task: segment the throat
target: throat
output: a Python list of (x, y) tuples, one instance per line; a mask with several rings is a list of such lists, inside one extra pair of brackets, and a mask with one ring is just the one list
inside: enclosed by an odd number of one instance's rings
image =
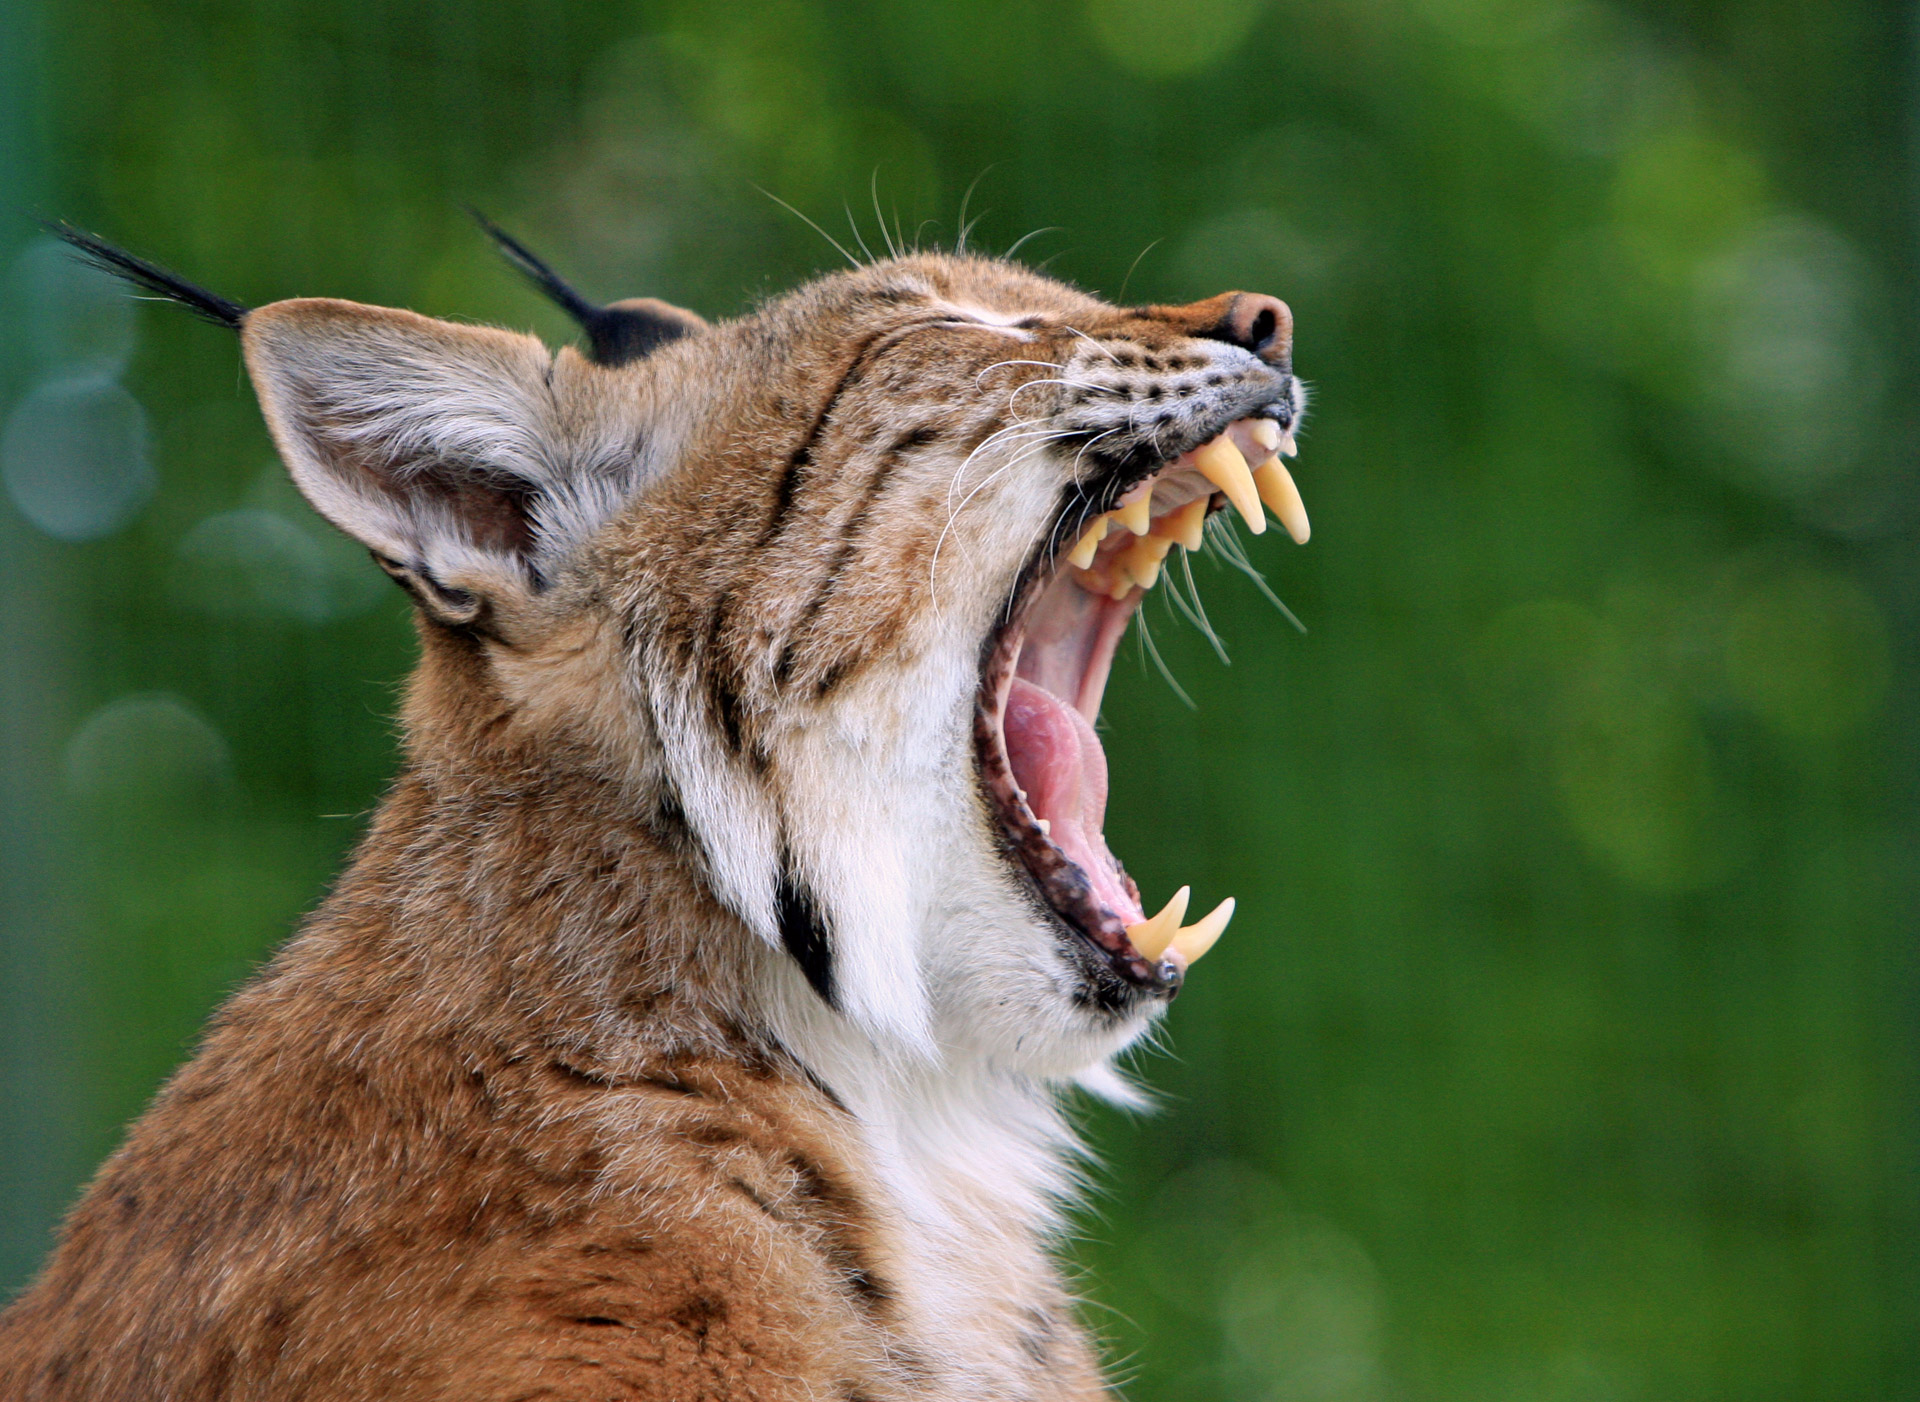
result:
[(1075, 587), (1056, 587), (1045, 590), (1028, 619), (1016, 666), (1016, 676), (1039, 687), (1078, 712), (1089, 724), (1097, 719), (1114, 655), (1138, 602), (1131, 598), (1118, 601)]

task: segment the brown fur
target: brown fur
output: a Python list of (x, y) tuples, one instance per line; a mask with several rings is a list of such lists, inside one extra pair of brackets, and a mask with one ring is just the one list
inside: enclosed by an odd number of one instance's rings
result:
[[(1222, 320), (1226, 302), (1124, 312), (1001, 264), (928, 259), (833, 280), (615, 371), (536, 352), (525, 339), (335, 303), (280, 303), (248, 317), (248, 354), (288, 460), (296, 434), (345, 435), (354, 406), (294, 425), (268, 371), (297, 362), (311, 327), (444, 340), (502, 374), (545, 376), (555, 438), (576, 455), (609, 454), (674, 420), (683, 450), (602, 531), (535, 562), (552, 576), (530, 585), (504, 566), (449, 572), (374, 545), (421, 603), (422, 660), (406, 705), (407, 766), (338, 886), (288, 946), (217, 1014), (197, 1054), (163, 1089), (77, 1205), (42, 1276), (0, 1319), (0, 1396), (25, 1402), (250, 1399), (853, 1399), (1104, 1396), (1097, 1365), (1040, 1233), (985, 1202), (961, 1208), (991, 1273), (962, 1320), (941, 1319), (857, 1119), (771, 1031), (769, 996), (809, 998), (789, 961), (717, 898), (657, 734), (674, 703), (705, 719), (718, 765), (768, 792), (787, 823), (788, 739), (851, 723), (833, 709), (936, 642), (929, 561), (948, 513), (916, 458), (936, 443), (976, 446), (1004, 422), (1006, 392), (1047, 372), (1008, 365), (990, 399), (958, 393), (999, 361), (1066, 355), (1073, 340), (1055, 327), (1027, 347), (988, 332), (931, 337), (905, 282), (960, 301), (1049, 315), (1160, 352)], [(529, 551), (537, 525), (496, 478), (401, 453), (375, 436), (329, 448), (382, 491), (436, 490), (487, 552)], [(959, 625), (984, 638), (1007, 571), (997, 584), (952, 576)], [(987, 525), (962, 518), (945, 543), (954, 561), (989, 553)], [(955, 1349), (994, 1339), (994, 1368), (972, 1374)]]

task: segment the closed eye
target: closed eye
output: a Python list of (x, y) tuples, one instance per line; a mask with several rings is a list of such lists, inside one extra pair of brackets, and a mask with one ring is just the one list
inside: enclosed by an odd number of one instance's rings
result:
[(938, 305), (954, 317), (950, 325), (994, 331), (1025, 343), (1035, 338), (1027, 332), (1046, 324), (1046, 317), (1036, 314), (1018, 314), (998, 312), (972, 304), (946, 302)]
[(1036, 338), (1019, 325), (990, 323), (956, 318), (933, 323), (937, 327), (949, 329), (990, 332), (1023, 343), (1030, 343)]

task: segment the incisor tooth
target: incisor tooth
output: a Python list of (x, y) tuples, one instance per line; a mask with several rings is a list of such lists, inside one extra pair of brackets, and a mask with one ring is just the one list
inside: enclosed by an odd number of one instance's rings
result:
[(1297, 456), (1298, 449), (1292, 431), (1287, 431), (1275, 446), (1277, 452), (1284, 456), (1291, 457)]
[(1235, 908), (1235, 898), (1228, 898), (1194, 925), (1182, 928), (1173, 936), (1165, 951), (1168, 957), (1176, 959), (1184, 965), (1190, 965), (1210, 950), (1231, 919)]
[(1201, 497), (1155, 521), (1153, 534), (1175, 542), (1189, 551), (1199, 549), (1204, 540), (1204, 529), (1208, 506), (1207, 498)]
[(1164, 559), (1174, 541), (1147, 534), (1138, 538), (1123, 548), (1118, 557), (1119, 568), (1144, 590), (1151, 589), (1156, 581)]
[(1120, 505), (1110, 515), (1136, 536), (1146, 535), (1151, 526), (1151, 490), (1144, 492), (1134, 501)]
[(1049, 819), (1043, 817), (1035, 818), (1035, 824), (1044, 836), (1050, 837), (1051, 826)]
[(1078, 567), (1084, 569), (1090, 566), (1099, 545), (1109, 531), (1110, 518), (1103, 514), (1095, 519), (1067, 554), (1068, 561)]
[(1159, 913), (1143, 921), (1126, 927), (1126, 934), (1138, 951), (1151, 963), (1158, 962), (1178, 933), (1187, 908), (1190, 896), (1190, 887), (1182, 886)]
[(1252, 474), (1261, 499), (1274, 513), (1296, 544), (1306, 544), (1310, 535), (1310, 525), (1304, 504), (1295, 482), (1277, 455), (1266, 460)]
[(1269, 453), (1276, 452), (1281, 441), (1281, 431), (1279, 425), (1271, 419), (1258, 419), (1250, 421), (1249, 434), (1255, 442)]
[(1256, 488), (1244, 457), (1230, 439), (1223, 435), (1196, 450), (1194, 462), (1198, 471), (1224, 493), (1246, 522), (1250, 531), (1256, 535), (1264, 532), (1266, 524)]

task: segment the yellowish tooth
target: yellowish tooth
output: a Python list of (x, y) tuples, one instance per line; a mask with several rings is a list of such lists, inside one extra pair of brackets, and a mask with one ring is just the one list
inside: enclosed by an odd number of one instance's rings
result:
[(1178, 933), (1187, 908), (1190, 896), (1190, 887), (1182, 886), (1159, 913), (1143, 921), (1126, 927), (1126, 934), (1138, 951), (1151, 963), (1158, 962)]
[(1281, 431), (1278, 424), (1270, 419), (1255, 419), (1250, 422), (1249, 433), (1253, 440), (1270, 454), (1278, 450), (1281, 440)]
[(1117, 602), (1125, 599), (1133, 587), (1134, 581), (1123, 571), (1116, 571), (1117, 576), (1106, 591), (1109, 598)]
[(1253, 472), (1253, 479), (1261, 499), (1274, 513), (1296, 544), (1306, 544), (1310, 535), (1310, 525), (1304, 504), (1295, 482), (1277, 455), (1268, 459)]
[(1274, 450), (1287, 457), (1297, 456), (1298, 449), (1292, 432), (1288, 431), (1280, 439)]
[(1153, 535), (1176, 542), (1188, 550), (1198, 550), (1204, 541), (1204, 529), (1208, 506), (1207, 498), (1201, 497), (1155, 521)]
[(1194, 465), (1208, 481), (1221, 490), (1246, 522), (1250, 531), (1257, 535), (1264, 532), (1266, 524), (1256, 488), (1244, 457), (1230, 439), (1222, 435), (1196, 451)]
[(1110, 526), (1110, 518), (1104, 514), (1097, 517), (1065, 556), (1071, 564), (1083, 569), (1090, 566), (1100, 543), (1108, 533)]
[(1145, 534), (1122, 549), (1118, 557), (1118, 566), (1144, 590), (1151, 589), (1157, 580), (1164, 558), (1174, 544), (1173, 540)]
[(1189, 966), (1209, 951), (1232, 918), (1236, 904), (1234, 898), (1228, 898), (1194, 925), (1183, 928), (1173, 935), (1165, 951), (1166, 956)]
[(1119, 506), (1110, 515), (1136, 536), (1146, 535), (1151, 526), (1151, 490), (1143, 491), (1137, 499)]

